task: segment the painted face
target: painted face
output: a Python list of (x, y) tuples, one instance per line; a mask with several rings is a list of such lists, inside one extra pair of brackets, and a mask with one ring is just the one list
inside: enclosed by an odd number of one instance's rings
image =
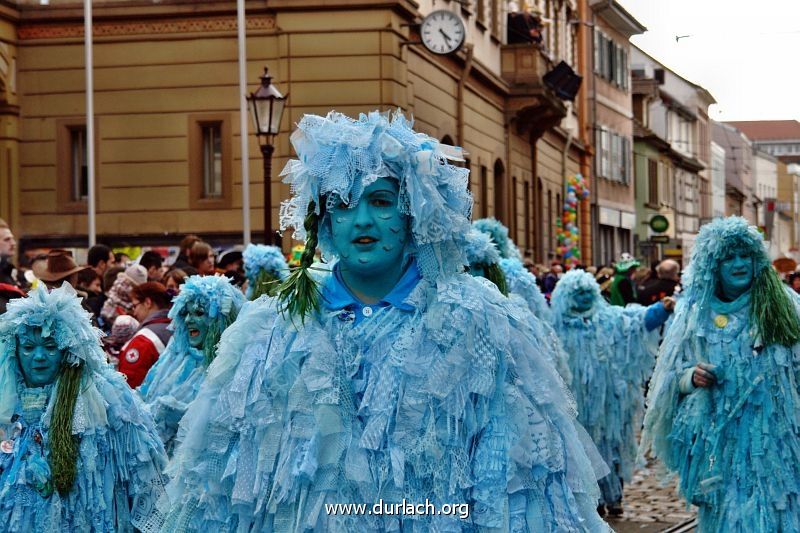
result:
[(409, 236), (406, 217), (400, 214), (398, 207), (398, 182), (390, 178), (380, 178), (365, 189), (357, 206), (350, 208), (342, 203), (331, 211), (333, 243), (342, 265), (353, 274), (371, 276), (386, 270), (395, 270), (402, 262), (405, 245)]
[(205, 340), (208, 330), (208, 323), (209, 319), (202, 305), (198, 302), (190, 302), (187, 306), (185, 318), (185, 324), (187, 329), (189, 345), (195, 348), (201, 349)]
[(571, 309), (576, 312), (583, 313), (590, 310), (595, 302), (596, 296), (595, 292), (589, 289), (580, 289), (573, 294)]
[(41, 328), (31, 328), (17, 336), (17, 356), (23, 377), (27, 386), (32, 388), (41, 387), (53, 383), (57, 378), (60, 371), (63, 355), (54, 338), (42, 336)]
[(750, 289), (753, 280), (754, 268), (754, 261), (752, 255), (743, 251), (734, 251), (725, 257), (719, 264), (719, 276), (720, 288), (723, 295), (733, 300)]
[(470, 265), (469, 270), (469, 272), (472, 276), (477, 277), (486, 277), (484, 269), (482, 267), (475, 265), (476, 266)]

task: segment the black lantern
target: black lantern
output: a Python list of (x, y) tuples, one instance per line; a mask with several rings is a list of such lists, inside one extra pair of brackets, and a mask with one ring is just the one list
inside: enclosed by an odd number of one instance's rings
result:
[(272, 79), (265, 66), (264, 73), (260, 78), (261, 83), (258, 89), (247, 97), (252, 115), (255, 128), (263, 158), (264, 180), (264, 222), (265, 244), (276, 244), (279, 236), (272, 230), (271, 203), (271, 167), (274, 148), (273, 142), (280, 129), (280, 125), (287, 97), (283, 96), (272, 83)]

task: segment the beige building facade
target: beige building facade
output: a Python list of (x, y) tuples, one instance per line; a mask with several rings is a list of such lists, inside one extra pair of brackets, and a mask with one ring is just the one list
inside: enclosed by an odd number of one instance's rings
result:
[[(289, 193), (278, 174), (290, 155), (289, 133), (305, 112), (323, 114), (332, 109), (354, 116), (364, 111), (401, 109), (413, 115), (418, 129), (445, 142), (463, 146), (468, 154), (475, 217), (495, 216), (507, 224), (520, 247), (542, 261), (554, 257), (556, 225), (563, 201), (564, 175), (580, 172), (589, 142), (580, 125), (580, 97), (574, 105), (559, 98), (541, 80), (561, 59), (578, 69), (582, 25), (570, 23), (580, 15), (580, 0), (541, 2), (548, 23), (544, 45), (506, 45), (506, 2), (477, 2), (386, 0), (247, 1), (247, 78), (253, 91), (265, 65), (288, 102), (276, 144), (271, 181), (273, 226), (278, 226), (278, 204)], [(234, 0), (183, 2), (96, 0), (93, 4), (97, 239), (114, 244), (175, 244), (182, 234), (197, 233), (216, 243), (242, 242), (242, 196), (236, 8)], [(85, 246), (87, 238), (86, 114), (82, 1), (51, 0), (48, 6), (26, 0), (0, 5), (0, 83), (0, 133), (0, 216), (9, 220), (24, 246)], [(420, 46), (417, 23), (435, 8), (456, 12), (466, 25), (466, 45), (454, 55), (439, 56)], [(261, 153), (252, 130), (248, 135), (251, 212), (254, 241), (261, 231), (263, 186)]]

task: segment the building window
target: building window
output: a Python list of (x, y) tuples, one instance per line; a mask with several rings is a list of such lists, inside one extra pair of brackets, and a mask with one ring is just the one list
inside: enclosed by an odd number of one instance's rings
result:
[(524, 203), (523, 207), (524, 223), (524, 242), (526, 251), (531, 249), (531, 228), (530, 223), (532, 214), (531, 213), (531, 196), (530, 192), (533, 184), (523, 183), (524, 187)]
[(628, 53), (626, 49), (618, 44), (600, 30), (595, 30), (594, 37), (594, 66), (595, 74), (614, 84), (621, 89), (626, 90), (629, 88), (629, 76)]
[(202, 152), (203, 198), (208, 198), (215, 199), (222, 197), (222, 147), (221, 134), (222, 124), (217, 122), (202, 125)]
[(658, 207), (659, 205), (659, 193), (658, 170), (658, 161), (648, 158), (647, 161), (648, 175), (647, 173), (648, 181), (648, 202), (651, 206)]
[(77, 126), (69, 128), (70, 138), (70, 166), (71, 200), (77, 202), (83, 202), (88, 200), (88, 167), (87, 163), (86, 126)]
[(480, 185), (481, 195), (481, 217), (486, 219), (489, 215), (488, 202), (488, 170), (486, 166), (482, 164), (481, 169), (481, 181)]
[(224, 209), (232, 206), (232, 140), (230, 114), (225, 113), (195, 114), (189, 116), (190, 209)]
[(493, 36), (499, 39), (500, 33), (500, 23), (501, 17), (500, 4), (500, 0), (490, 0), (491, 14), (491, 31)]
[(630, 139), (599, 125), (596, 129), (596, 144), (597, 148), (595, 165), (597, 175), (613, 181), (628, 184), (630, 180), (631, 166), (631, 149), (632, 143)]
[[(509, 220), (507, 216), (505, 203), (506, 197), (504, 178), (504, 166), (501, 160), (497, 159), (494, 164), (494, 209), (495, 217), (506, 225), (511, 228), (514, 220)], [(513, 204), (513, 192), (512, 194), (512, 206)]]
[(89, 193), (88, 180), (88, 158), (87, 135), (85, 117), (70, 119), (57, 119), (56, 124), (56, 138), (57, 210), (61, 213), (85, 213), (87, 209), (87, 202)]
[(476, 21), (482, 24), (486, 23), (485, 22), (485, 0), (476, 0)]

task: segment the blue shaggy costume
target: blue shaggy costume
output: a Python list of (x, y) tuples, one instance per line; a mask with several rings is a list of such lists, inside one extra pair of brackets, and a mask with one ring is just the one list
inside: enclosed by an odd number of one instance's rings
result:
[[(698, 506), (701, 532), (800, 532), (800, 343), (797, 298), (779, 279), (771, 266), (760, 233), (743, 218), (718, 219), (702, 227), (693, 249), (689, 270), (682, 280), (685, 289), (660, 351), (650, 390), (641, 449), (662, 460), (668, 470), (680, 476), (679, 490), (688, 501)], [(719, 299), (720, 263), (735, 254), (752, 258), (754, 275), (749, 290), (732, 301)], [(716, 382), (711, 387), (695, 388), (691, 375), (698, 362), (713, 365)]]
[[(0, 530), (14, 532), (51, 531), (131, 532), (142, 527), (143, 519), (163, 490), (161, 473), (167, 459), (153, 422), (144, 405), (119, 374), (107, 364), (100, 342), (100, 331), (92, 327), (89, 314), (83, 309), (74, 289), (67, 284), (48, 293), (44, 288), (33, 290), (27, 298), (14, 300), (0, 321), (0, 440)], [(17, 353), (20, 336), (29, 335), (32, 330), (41, 331), (42, 337), (53, 339), (64, 356), (55, 383), (39, 387), (28, 387), (23, 378)]]
[[(330, 207), (357, 204), (364, 188), (381, 176), (399, 180), (399, 211), (407, 217), (411, 237), (407, 247), (408, 269), (382, 305), (368, 308), (350, 295), (336, 271), (322, 279), (319, 307), (298, 305), (280, 314), (277, 300), (264, 297), (245, 305), (236, 323), (224, 333), (218, 355), (199, 394), (181, 423), (187, 432), (171, 463), (169, 497), (159, 508), (166, 516), (162, 531), (476, 531), (491, 528), (519, 531), (609, 531), (596, 514), (597, 473), (588, 447), (561, 379), (537, 347), (534, 333), (507, 297), (463, 272), (471, 202), (467, 187), (467, 171), (446, 162), (456, 152), (413, 130), (405, 117), (371, 113), (354, 120), (332, 111), (327, 117), (305, 115), (291, 139), (300, 160), (291, 161), (284, 172), (294, 195), (282, 208), (282, 225), (294, 227), (296, 237), (308, 239), (303, 266), (310, 266), (317, 239), (326, 257), (336, 257), (332, 239)], [(402, 503), (465, 504), (470, 516), (447, 514), (344, 514), (331, 511), (332, 504), (398, 504)]]
[[(652, 371), (659, 337), (658, 328), (669, 316), (661, 302), (646, 308), (638, 305), (625, 308), (609, 305), (600, 294), (600, 288), (592, 275), (581, 270), (570, 270), (558, 283), (552, 297), (553, 326), (569, 357), (569, 366), (572, 376), (571, 389), (578, 405), (578, 418), (589, 433), (611, 470), (610, 474), (600, 482), (603, 504), (618, 506), (622, 498), (622, 483), (632, 476), (637, 451), (636, 430), (640, 427), (644, 401), (644, 386)], [(593, 294), (593, 303), (590, 309), (579, 312), (574, 310), (574, 298), (579, 291)]]
[[(192, 276), (182, 285), (180, 294), (176, 297), (169, 314), (174, 332), (169, 343), (138, 389), (153, 414), (159, 433), (169, 454), (173, 452), (179, 422), (191, 402), (196, 396), (204, 380), (207, 368), (216, 355), (217, 345), (224, 330), (234, 322), (245, 300), (244, 295), (223, 276)], [(196, 348), (190, 345), (186, 319), (190, 306), (199, 306), (204, 311), (203, 319), (207, 327), (202, 348)]]

